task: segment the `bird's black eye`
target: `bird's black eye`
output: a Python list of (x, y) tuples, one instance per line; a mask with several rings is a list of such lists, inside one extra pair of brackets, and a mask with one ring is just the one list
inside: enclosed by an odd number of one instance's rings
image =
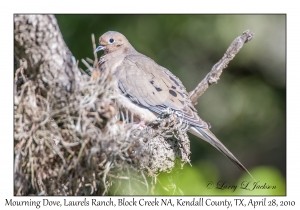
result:
[(109, 40), (110, 43), (113, 43), (114, 41), (113, 37), (112, 39), (111, 37)]

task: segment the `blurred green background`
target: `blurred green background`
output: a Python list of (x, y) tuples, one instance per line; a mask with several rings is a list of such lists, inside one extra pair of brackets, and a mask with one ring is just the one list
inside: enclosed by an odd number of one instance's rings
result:
[[(213, 125), (211, 129), (214, 133), (254, 176), (260, 184), (275, 185), (277, 189), (259, 190), (222, 190), (214, 188), (208, 189), (206, 184), (210, 181), (216, 184), (219, 180), (231, 185), (240, 186), (244, 179), (254, 182), (218, 151), (205, 142), (190, 135), (191, 145), (191, 166), (187, 164), (182, 170), (176, 170), (170, 174), (165, 173), (158, 176), (158, 183), (152, 193), (159, 195), (225, 195), (286, 195), (286, 15), (280, 15), (55, 15), (67, 45), (77, 60), (88, 57), (93, 59), (93, 51), (91, 39), (91, 33), (95, 34), (97, 41), (102, 34), (109, 30), (118, 31), (125, 35), (136, 50), (150, 57), (158, 63), (168, 69), (181, 79), (189, 92), (201, 81), (211, 68), (223, 55), (230, 43), (245, 30), (249, 29), (255, 33), (255, 38), (246, 44), (224, 71), (217, 85), (211, 86), (200, 99), (196, 107), (201, 118)], [(84, 66), (80, 61), (79, 66), (85, 70)]]

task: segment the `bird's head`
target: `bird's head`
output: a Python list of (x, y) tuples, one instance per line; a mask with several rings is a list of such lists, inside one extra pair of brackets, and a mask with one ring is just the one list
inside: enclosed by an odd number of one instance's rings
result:
[(98, 52), (102, 50), (104, 50), (105, 54), (112, 53), (112, 52), (121, 51), (125, 53), (133, 48), (124, 35), (118, 32), (114, 31), (109, 31), (105, 33), (99, 38), (99, 42), (100, 44), (95, 51), (95, 53)]

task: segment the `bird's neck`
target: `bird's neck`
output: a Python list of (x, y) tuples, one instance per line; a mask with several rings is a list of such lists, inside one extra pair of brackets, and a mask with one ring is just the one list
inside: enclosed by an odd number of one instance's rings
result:
[(125, 57), (127, 55), (137, 53), (137, 51), (132, 47), (128, 47), (130, 48), (125, 48), (121, 50), (116, 50), (111, 52), (107, 52), (101, 57), (103, 57), (103, 61), (109, 60), (113, 58), (120, 57)]
[(124, 48), (122, 51), (123, 54), (128, 54), (126, 55), (130, 54), (133, 54), (138, 52), (130, 45), (130, 46)]

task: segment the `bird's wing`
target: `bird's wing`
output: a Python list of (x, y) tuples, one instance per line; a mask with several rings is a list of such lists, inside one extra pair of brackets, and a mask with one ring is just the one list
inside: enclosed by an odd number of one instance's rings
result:
[(195, 109), (191, 103), (187, 92), (181, 81), (168, 70), (160, 66), (151, 59), (141, 54), (135, 54), (131, 55), (127, 55), (116, 69), (115, 76), (117, 77), (119, 88), (124, 95), (132, 100), (136, 104), (152, 111), (160, 115), (164, 109), (169, 108), (181, 114), (183, 119), (188, 123), (196, 126), (208, 128), (208, 124), (199, 118)]
[(122, 63), (118, 66), (115, 74), (118, 79), (119, 88), (124, 95), (134, 103), (140, 106), (148, 109), (158, 114), (161, 114), (163, 109), (170, 108), (180, 113), (185, 121), (187, 121), (190, 125), (188, 131), (209, 143), (221, 152), (240, 168), (248, 173), (253, 178), (246, 168), (238, 160), (215, 136), (209, 129), (209, 124), (202, 120), (201, 120), (191, 102), (187, 92), (180, 80), (169, 71), (155, 63), (152, 59), (140, 54), (136, 54), (132, 55), (128, 55), (124, 58)]

